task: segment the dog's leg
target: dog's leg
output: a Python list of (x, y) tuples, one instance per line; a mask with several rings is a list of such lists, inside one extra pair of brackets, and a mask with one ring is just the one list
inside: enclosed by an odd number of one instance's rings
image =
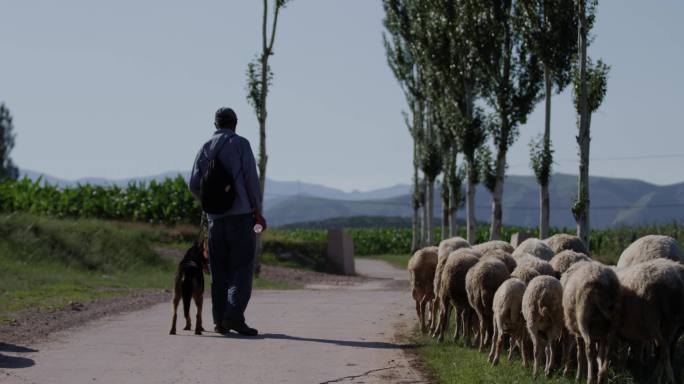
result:
[(186, 324), (185, 325), (184, 330), (191, 330), (191, 329), (190, 307), (192, 298), (190, 293), (188, 292), (183, 292), (182, 298), (183, 304), (184, 315), (186, 320)]
[(194, 300), (197, 308), (196, 321), (195, 334), (197, 335), (201, 335), (203, 330), (204, 330), (202, 326), (202, 313), (203, 299), (203, 295), (201, 292), (197, 292), (193, 294)]
[(174, 295), (172, 304), (173, 306), (172, 326), (170, 332), (168, 333), (172, 335), (176, 334), (177, 311), (177, 308), (180, 301), (180, 295), (177, 294), (177, 291)]

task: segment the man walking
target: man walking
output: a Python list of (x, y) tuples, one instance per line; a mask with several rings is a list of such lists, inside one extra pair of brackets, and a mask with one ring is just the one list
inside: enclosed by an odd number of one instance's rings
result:
[(248, 326), (245, 321), (244, 313), (251, 296), (255, 254), (255, 223), (266, 229), (266, 222), (261, 213), (262, 208), (258, 176), (254, 156), (248, 140), (236, 134), (237, 116), (231, 108), (220, 108), (215, 115), (215, 132), (211, 139), (204, 144), (197, 155), (192, 169), (189, 187), (193, 195), (199, 200), (202, 186), (202, 180), (214, 158), (233, 177), (232, 186), (235, 196), (230, 208), (224, 213), (208, 213), (208, 236), (211, 277), (212, 313), (216, 331), (226, 335), (231, 329), (246, 336), (256, 336), (258, 331)]

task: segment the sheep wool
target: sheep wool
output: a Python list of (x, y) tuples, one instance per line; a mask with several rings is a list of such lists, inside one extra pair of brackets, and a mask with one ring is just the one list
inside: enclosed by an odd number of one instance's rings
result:
[(526, 254), (530, 254), (542, 260), (549, 261), (555, 254), (551, 248), (545, 243), (543, 241), (536, 238), (529, 238), (521, 243), (515, 250), (512, 255), (516, 260)]
[(409, 274), (412, 296), (416, 303), (416, 311), (420, 322), (421, 330), (426, 331), (425, 316), (425, 312), (428, 302), (434, 299), (433, 282), (438, 260), (438, 251), (437, 247), (426, 247), (415, 252), (409, 261), (407, 267)]
[(549, 377), (554, 359), (554, 349), (552, 343), (560, 337), (563, 326), (563, 309), (562, 304), (563, 291), (560, 283), (556, 278), (549, 276), (538, 276), (530, 281), (523, 296), (522, 305), (522, 312), (526, 322), (527, 329), (532, 340), (534, 360), (533, 374), (536, 379), (539, 366), (545, 356), (547, 357), (545, 367), (545, 374)]
[(625, 268), (646, 261), (661, 258), (670, 259), (684, 264), (684, 255), (676, 240), (669, 236), (655, 235), (648, 235), (638, 239), (628, 246), (622, 253), (617, 264), (617, 268)]

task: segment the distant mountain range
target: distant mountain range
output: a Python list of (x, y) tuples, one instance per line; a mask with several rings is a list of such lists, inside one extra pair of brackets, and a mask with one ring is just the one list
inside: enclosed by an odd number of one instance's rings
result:
[[(411, 217), (410, 186), (405, 184), (375, 190), (346, 192), (341, 190), (311, 183), (268, 180), (266, 190), (266, 214), (271, 225), (277, 226), (295, 223), (317, 221), (341, 217), (370, 216)], [(592, 226), (599, 228), (624, 225), (634, 225), (681, 221), (684, 217), (684, 183), (660, 186), (637, 180), (600, 177), (591, 177), (590, 182)], [(539, 216), (538, 199), (539, 192), (534, 176), (507, 176), (504, 188), (504, 224), (533, 227), (537, 225)], [(552, 178), (550, 188), (551, 210), (551, 225), (557, 227), (574, 227), (575, 223), (570, 210), (576, 191), (577, 176), (556, 173)], [(187, 173), (169, 172), (143, 178), (112, 180), (97, 178), (85, 178), (71, 181), (44, 175), (46, 182), (63, 186), (88, 183), (102, 185), (126, 185), (131, 181), (163, 180), (168, 177), (175, 177), (180, 174), (187, 179)], [(479, 185), (476, 196), (476, 217), (478, 221), (489, 221), (491, 194), (483, 187)], [(435, 214), (438, 218), (441, 211), (441, 203), (437, 192), (435, 198)], [(22, 171), (30, 179), (35, 179), (41, 174), (31, 171)], [(463, 218), (465, 211), (461, 209), (458, 216)]]

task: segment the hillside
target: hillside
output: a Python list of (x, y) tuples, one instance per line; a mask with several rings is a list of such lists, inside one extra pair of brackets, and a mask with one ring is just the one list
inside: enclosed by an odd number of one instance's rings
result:
[[(659, 186), (638, 180), (592, 177), (590, 181), (592, 208), (592, 226), (599, 228), (614, 226), (660, 223), (681, 220), (684, 216), (684, 183), (667, 186)], [(282, 198), (270, 205), (266, 212), (272, 225), (282, 225), (294, 223), (315, 221), (338, 217), (361, 216), (392, 216), (411, 217), (410, 196), (406, 193), (392, 198), (359, 201), (355, 200), (328, 199), (310, 196), (297, 196)], [(539, 214), (538, 201), (538, 189), (535, 179), (530, 176), (508, 176), (504, 189), (504, 223), (508, 225), (523, 226), (537, 226)], [(557, 227), (574, 227), (575, 223), (570, 210), (576, 191), (576, 176), (563, 174), (555, 174), (550, 185), (551, 212), (551, 225)], [(489, 221), (490, 211), (490, 194), (484, 187), (478, 186), (476, 197), (476, 217), (478, 221)], [(438, 218), (442, 209), (439, 195), (435, 195), (435, 214)], [(458, 214), (460, 218), (464, 218), (465, 212), (462, 208)]]

